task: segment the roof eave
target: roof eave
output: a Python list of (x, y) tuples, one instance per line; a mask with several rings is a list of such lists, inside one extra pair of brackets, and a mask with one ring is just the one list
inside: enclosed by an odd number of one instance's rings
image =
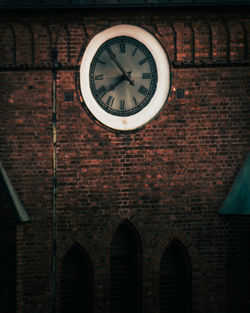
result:
[(19, 199), (19, 198), (7, 174), (1, 162), (0, 163), (0, 176), (7, 191), (10, 197), (13, 207), (15, 214), (19, 222), (26, 222), (30, 221), (29, 215), (28, 215)]

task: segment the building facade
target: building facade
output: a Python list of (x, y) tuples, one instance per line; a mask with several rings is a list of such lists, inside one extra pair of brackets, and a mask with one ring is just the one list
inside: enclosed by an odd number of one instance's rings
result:
[[(125, 6), (44, 8), (16, 10), (10, 7), (1, 10), (0, 33), (1, 157), (1, 162), (21, 203), (29, 218), (25, 221), (14, 218), (16, 208), (5, 181), (1, 181), (1, 305), (4, 313), (93, 312), (124, 312), (247, 313), (250, 309), (249, 293), (250, 289), (250, 221), (247, 215), (220, 215), (219, 211), (225, 200), (249, 151), (250, 141), (250, 29), (249, 6), (170, 6), (158, 5), (144, 6), (139, 4), (135, 7)], [(157, 116), (141, 128), (129, 131), (114, 130), (100, 123), (89, 111), (80, 88), (80, 66), (86, 47), (97, 34), (110, 27), (121, 24), (136, 25), (153, 34), (165, 49), (170, 63), (171, 87), (165, 106)]]

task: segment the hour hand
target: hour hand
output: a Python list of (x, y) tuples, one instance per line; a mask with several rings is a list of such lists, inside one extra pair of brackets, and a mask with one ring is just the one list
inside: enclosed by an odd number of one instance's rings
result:
[[(114, 83), (110, 85), (108, 91), (111, 91), (115, 89), (115, 87), (123, 81), (126, 80), (126, 77), (123, 75), (119, 77)], [(131, 77), (131, 72), (129, 72), (127, 73), (129, 78)], [(133, 83), (134, 85), (134, 81), (132, 81)]]
[(119, 77), (114, 83), (109, 86), (108, 91), (110, 91), (114, 90), (117, 85), (121, 83), (124, 79), (124, 75), (123, 75)]

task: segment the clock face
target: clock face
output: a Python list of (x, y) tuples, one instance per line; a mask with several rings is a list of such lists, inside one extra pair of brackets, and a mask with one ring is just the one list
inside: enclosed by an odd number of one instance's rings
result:
[(138, 112), (144, 108), (151, 100), (155, 92), (157, 84), (157, 71), (155, 62), (153, 57), (149, 50), (139, 41), (133, 38), (126, 36), (120, 36), (111, 39), (102, 44), (95, 54), (90, 66), (89, 78), (91, 91), (98, 104), (108, 113), (119, 116), (129, 116)]
[(80, 68), (80, 87), (83, 100), (83, 104), (96, 119), (104, 125), (115, 130), (128, 131), (136, 129), (141, 127), (155, 118), (163, 108), (169, 95), (170, 85), (170, 68), (168, 58), (166, 53), (158, 39), (146, 30), (138, 26), (122, 24), (110, 27), (97, 34), (91, 39), (86, 48), (83, 56)]

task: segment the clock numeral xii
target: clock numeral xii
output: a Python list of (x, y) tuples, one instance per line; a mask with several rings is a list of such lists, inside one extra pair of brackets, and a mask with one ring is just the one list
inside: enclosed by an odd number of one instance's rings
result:
[(120, 51), (121, 53), (125, 53), (125, 49), (126, 51), (125, 47), (125, 43), (123, 42), (122, 41), (119, 45), (120, 47)]

